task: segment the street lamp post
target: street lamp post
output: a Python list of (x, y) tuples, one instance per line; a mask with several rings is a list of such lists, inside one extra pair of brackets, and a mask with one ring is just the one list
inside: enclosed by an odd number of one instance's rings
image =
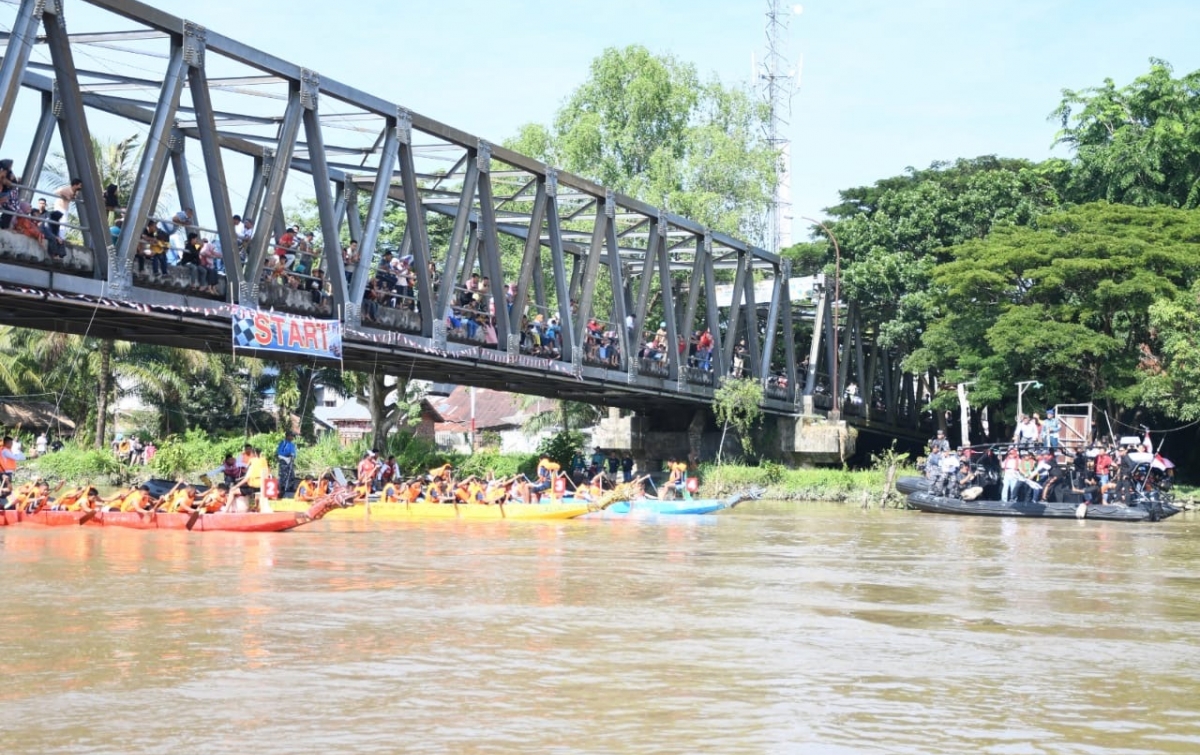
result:
[[(812, 223), (818, 227), (830, 238), (835, 250), (834, 300), (833, 305), (833, 358), (831, 367), (833, 407), (830, 414), (830, 419), (834, 421), (840, 420), (842, 398), (839, 383), (839, 313), (840, 291), (840, 248), (834, 233), (823, 223), (813, 218), (804, 217), (800, 218)], [(867, 396), (872, 395), (868, 390)], [(816, 333), (813, 337), (820, 337)]]
[(1033, 380), (1021, 381), (1015, 383), (1018, 389), (1017, 404), (1017, 417), (1018, 421), (1023, 416), (1022, 397), (1025, 390), (1032, 386), (1039, 389), (1043, 386), (1039, 381)]

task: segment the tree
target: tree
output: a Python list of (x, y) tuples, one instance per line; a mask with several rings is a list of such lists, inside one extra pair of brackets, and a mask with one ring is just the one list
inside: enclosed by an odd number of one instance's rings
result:
[(747, 238), (762, 238), (767, 210), (773, 196), (778, 155), (765, 138), (768, 109), (745, 88), (727, 86), (716, 80), (702, 81), (694, 66), (669, 55), (656, 55), (640, 45), (608, 49), (592, 62), (589, 78), (568, 97), (551, 127), (525, 124), (507, 146), (598, 182), (614, 190), (689, 217), (712, 228)]
[(721, 446), (718, 450), (718, 464), (720, 464), (727, 429), (732, 425), (737, 433), (744, 452), (748, 456), (753, 453), (753, 439), (751, 432), (762, 415), (763, 388), (760, 382), (752, 378), (726, 378), (715, 392), (713, 406), (717, 421), (723, 426)]
[[(1162, 208), (1139, 208), (1098, 202), (1043, 216), (1036, 227), (1001, 227), (985, 238), (961, 244), (946, 251), (953, 258), (933, 269), (933, 280), (941, 292), (942, 317), (933, 319), (922, 337), (922, 346), (906, 359), (905, 368), (944, 370), (951, 379), (975, 379), (972, 395), (986, 404), (1003, 400), (1016, 380), (1036, 379), (1046, 385), (1045, 394), (1065, 400), (1106, 400), (1109, 411), (1136, 406), (1143, 393), (1141, 364), (1160, 355), (1151, 314), (1157, 304), (1160, 316), (1186, 330), (1188, 322), (1172, 319), (1173, 306), (1194, 283), (1200, 262), (1200, 219), (1191, 212)], [(951, 397), (934, 401), (937, 408), (950, 408)]]
[(386, 450), (389, 435), (395, 430), (413, 424), (419, 419), (422, 390), (419, 384), (407, 378), (380, 369), (370, 373), (348, 373), (345, 377), (345, 385), (353, 397), (367, 406), (371, 417), (373, 446), (380, 451)]
[(1200, 70), (1175, 79), (1171, 66), (1164, 61), (1152, 58), (1150, 71), (1122, 88), (1107, 78), (1102, 86), (1076, 91), (1064, 89), (1062, 101), (1050, 117), (1062, 124), (1055, 143), (1069, 146), (1076, 154), (1069, 189), (1070, 199), (1077, 201), (1105, 200), (1142, 206), (1200, 207)]
[(1158, 355), (1146, 350), (1142, 353), (1140, 367), (1143, 377), (1142, 387), (1144, 400), (1147, 405), (1185, 422), (1200, 420), (1200, 283), (1196, 283), (1187, 294), (1171, 299), (1160, 299), (1150, 306), (1150, 324), (1159, 345)]

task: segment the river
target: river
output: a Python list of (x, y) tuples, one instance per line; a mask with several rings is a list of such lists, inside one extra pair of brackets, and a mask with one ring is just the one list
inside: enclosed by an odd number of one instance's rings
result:
[(289, 533), (257, 535), (0, 527), (0, 569), (4, 586), (0, 631), (0, 748), (6, 753), (608, 753), (1200, 753), (1200, 519), (1189, 513), (1160, 524), (988, 520), (842, 506), (753, 502), (705, 521), (665, 525), (612, 522), (373, 525), (323, 522)]

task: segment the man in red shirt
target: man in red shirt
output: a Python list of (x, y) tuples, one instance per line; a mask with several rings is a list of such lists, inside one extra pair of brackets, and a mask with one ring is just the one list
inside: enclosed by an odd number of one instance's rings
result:
[[(1094, 468), (1101, 491), (1104, 491), (1105, 487), (1109, 480), (1113, 463), (1113, 459), (1105, 448), (1101, 448), (1094, 460)], [(1106, 493), (1103, 493), (1106, 502)]]

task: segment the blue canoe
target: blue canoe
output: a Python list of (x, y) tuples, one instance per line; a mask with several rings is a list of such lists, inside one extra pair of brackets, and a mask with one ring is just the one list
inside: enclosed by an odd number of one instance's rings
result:
[(724, 499), (697, 499), (669, 500), (647, 499), (632, 501), (618, 501), (609, 505), (602, 510), (589, 513), (580, 518), (591, 519), (604, 519), (696, 515), (711, 514), (727, 508), (733, 508), (744, 500), (760, 498), (762, 491), (758, 489), (752, 489), (734, 494)]

